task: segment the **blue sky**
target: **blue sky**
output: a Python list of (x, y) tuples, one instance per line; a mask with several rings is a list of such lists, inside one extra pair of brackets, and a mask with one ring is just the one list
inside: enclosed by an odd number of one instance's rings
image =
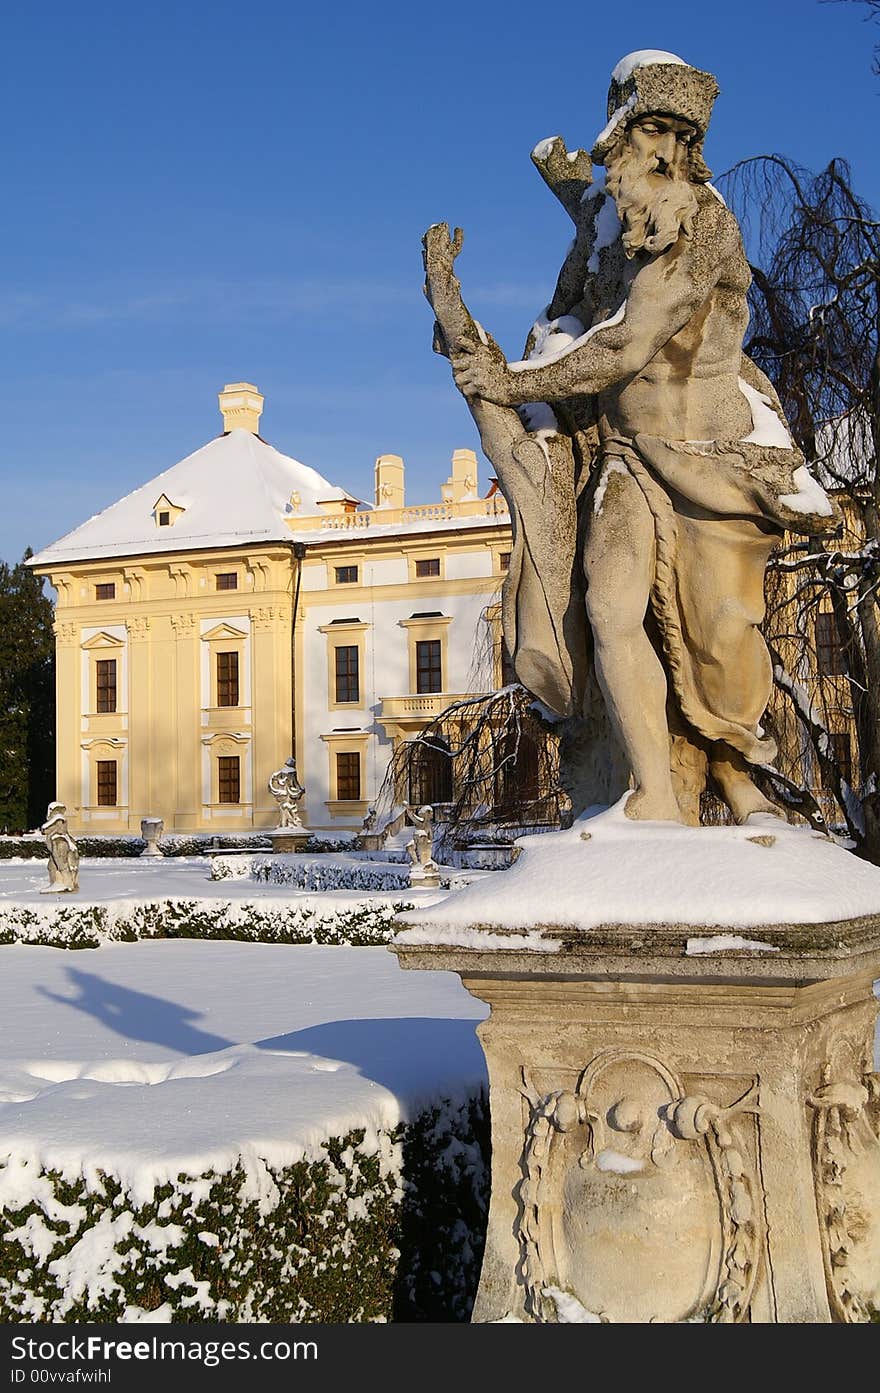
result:
[(454, 448), (478, 442), (444, 363), (430, 352), (431, 315), (421, 293), (420, 235), (430, 222), (449, 219), (467, 231), (459, 269), (468, 303), (513, 356), (518, 356), (528, 325), (549, 297), (571, 226), (528, 161), (538, 139), (557, 132), (587, 149), (603, 124), (609, 71), (623, 54), (637, 48), (664, 47), (715, 73), (722, 88), (705, 151), (716, 174), (748, 155), (777, 150), (817, 169), (837, 154), (850, 159), (858, 192), (880, 206), (877, 140), (880, 80), (871, 73), (872, 29), (856, 5), (800, 0), (741, 0), (736, 7), (697, 0), (540, 5), (498, 0), (423, 8), (407, 3), (308, 5), (284, 0), (136, 4), (13, 0), (5, 11), (1, 96), (6, 214), (0, 227), (0, 323), (5, 426), (0, 451), (5, 508), (0, 519), (0, 556), (14, 561), (28, 544), (38, 549), (202, 444), (221, 429), (215, 394), (226, 381), (251, 380), (266, 393), (265, 438), (367, 499), (375, 455), (390, 450), (406, 457), (409, 501), (436, 499)]

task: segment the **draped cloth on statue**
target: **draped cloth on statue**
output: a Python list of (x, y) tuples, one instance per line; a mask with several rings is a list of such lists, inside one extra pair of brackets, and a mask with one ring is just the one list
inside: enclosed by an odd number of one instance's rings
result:
[[(767, 559), (785, 529), (804, 534), (827, 533), (838, 521), (837, 509), (805, 471), (800, 451), (749, 443), (666, 441), (640, 434), (636, 439), (606, 438), (593, 480), (600, 479), (607, 460), (618, 461), (638, 483), (654, 521), (656, 556), (651, 606), (672, 691), (686, 725), (708, 742), (724, 741), (754, 764), (773, 760), (776, 745), (759, 727), (773, 685), (770, 657), (759, 628), (764, 615), (764, 576)], [(499, 480), (510, 504), (514, 530), (511, 564), (503, 598), (503, 618), (519, 680), (558, 715), (580, 711), (589, 655), (589, 640), (580, 575), (583, 538), (596, 502), (594, 486), (575, 497), (571, 441), (560, 434), (543, 447), (528, 436), (515, 452), (520, 469), (499, 471)], [(548, 511), (556, 521), (548, 529)]]
[(555, 434), (541, 440), (524, 432), (511, 448), (509, 456), (499, 455), (494, 461), (500, 485), (510, 508), (512, 531), (510, 562), (502, 591), (502, 621), (504, 637), (518, 679), (547, 709), (562, 717), (581, 713), (587, 677), (589, 643), (578, 535), (578, 503), (574, 481), (577, 474), (571, 436)]

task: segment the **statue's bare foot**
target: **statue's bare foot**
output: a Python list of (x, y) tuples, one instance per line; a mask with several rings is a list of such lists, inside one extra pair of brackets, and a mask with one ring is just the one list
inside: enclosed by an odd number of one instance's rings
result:
[(728, 785), (724, 792), (725, 800), (727, 801), (736, 824), (744, 825), (759, 817), (770, 816), (785, 821), (783, 812), (766, 798), (750, 780), (747, 778)]
[(681, 816), (677, 801), (672, 793), (665, 795), (653, 793), (641, 787), (630, 794), (624, 806), (625, 815), (630, 819), (642, 821), (668, 821), (681, 823)]
[(754, 826), (760, 825), (778, 826), (780, 821), (788, 825), (783, 810), (770, 804), (765, 807), (754, 811), (748, 814), (742, 819), (736, 820), (743, 825)]

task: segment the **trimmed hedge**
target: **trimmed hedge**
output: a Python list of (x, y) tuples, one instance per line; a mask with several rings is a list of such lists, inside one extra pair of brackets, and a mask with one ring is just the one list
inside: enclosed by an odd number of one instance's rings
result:
[[(140, 857), (146, 846), (146, 842), (142, 838), (133, 836), (124, 837), (79, 836), (75, 838), (81, 857), (97, 858)], [(30, 837), (0, 837), (0, 859), (48, 859), (48, 848), (43, 840)]]
[(211, 861), (211, 879), (216, 882), (228, 879), (248, 879), (258, 883), (287, 885), (300, 890), (315, 892), (341, 889), (366, 890), (410, 889), (410, 863), (403, 867), (352, 859), (343, 864), (336, 862), (310, 862), (303, 853), (294, 856), (265, 856), (217, 857)]
[[(219, 847), (247, 851), (272, 852), (272, 841), (263, 834), (199, 833), (168, 833), (159, 838), (158, 846), (164, 856), (176, 857), (208, 855)], [(107, 834), (103, 835), (77, 835), (75, 839), (81, 857), (98, 858), (123, 857), (140, 857), (147, 844), (140, 836)], [(48, 850), (42, 837), (31, 834), (18, 836), (0, 835), (0, 859), (48, 859)], [(303, 846), (303, 851), (315, 854), (345, 851), (351, 848), (351, 840), (312, 836)]]
[(357, 905), (317, 906), (289, 900), (221, 901), (169, 899), (149, 902), (115, 902), (81, 905), (68, 901), (36, 906), (6, 902), (0, 912), (0, 945), (18, 943), (74, 949), (96, 948), (105, 942), (132, 942), (144, 939), (201, 939), (286, 944), (345, 944), (353, 946), (386, 945), (395, 931), (394, 916), (414, 907), (411, 903), (382, 901)]
[(317, 1154), (278, 1168), (259, 1160), (239, 1161), (228, 1171), (178, 1176), (175, 1183), (157, 1186), (149, 1203), (135, 1205), (116, 1177), (100, 1170), (72, 1179), (12, 1156), (0, 1170), (0, 1321), (115, 1322), (154, 1312), (156, 1319), (178, 1322), (242, 1322), (465, 1321), (469, 1317), (480, 1269), (488, 1198), (488, 1103), (483, 1093), (461, 1104), (439, 1103), (408, 1123), (367, 1138), (362, 1128), (326, 1141)]

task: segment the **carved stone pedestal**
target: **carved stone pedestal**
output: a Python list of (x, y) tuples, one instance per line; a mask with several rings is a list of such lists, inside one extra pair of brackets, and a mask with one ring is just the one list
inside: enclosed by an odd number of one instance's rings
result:
[[(704, 937), (719, 931), (649, 926), (613, 927), (585, 935), (544, 928), (539, 950), (491, 945), (504, 939), (483, 929), (486, 948), (398, 942), (394, 948), (403, 967), (456, 970), (469, 991), (492, 1006), (479, 1031), (489, 1066), (493, 1161), (488, 1240), (473, 1320), (820, 1322), (869, 1320), (880, 1304), (880, 1077), (874, 1072), (873, 1043), (877, 1006), (871, 984), (880, 974), (880, 919), (873, 917), (830, 924), (742, 929), (734, 939)], [(756, 940), (762, 947), (724, 946)]]
[(301, 851), (312, 835), (311, 831), (304, 827), (289, 826), (270, 830), (264, 834), (270, 839), (273, 853), (284, 853)]

